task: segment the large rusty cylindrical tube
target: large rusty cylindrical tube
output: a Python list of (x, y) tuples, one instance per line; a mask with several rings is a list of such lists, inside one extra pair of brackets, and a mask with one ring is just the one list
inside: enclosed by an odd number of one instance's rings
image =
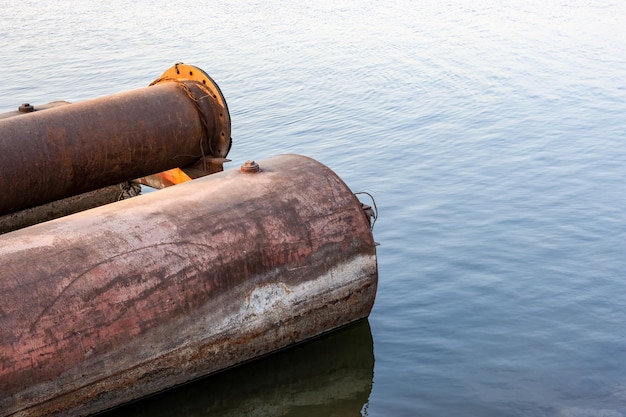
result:
[(225, 102), (216, 86), (210, 83), (187, 79), (170, 78), (161, 78), (155, 85), (127, 92), (52, 108), (15, 117), (0, 119), (0, 187), (2, 194), (0, 201), (0, 215), (9, 213), (174, 168), (192, 164), (204, 156), (225, 157), (230, 146), (230, 120)]
[(373, 305), (377, 284), (376, 252), (368, 218), (354, 194), (331, 170), (309, 158), (286, 154), (258, 162), (258, 170), (230, 170), (155, 192), (0, 235), (0, 416), (85, 415), (197, 378), (307, 339), (367, 316)]

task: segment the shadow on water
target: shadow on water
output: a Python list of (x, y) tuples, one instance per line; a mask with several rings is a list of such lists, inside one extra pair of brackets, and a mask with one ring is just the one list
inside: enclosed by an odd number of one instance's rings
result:
[(99, 417), (170, 416), (273, 416), (359, 416), (367, 406), (372, 386), (374, 362), (373, 343), (368, 320), (361, 321), (313, 340), (229, 370), (98, 415)]

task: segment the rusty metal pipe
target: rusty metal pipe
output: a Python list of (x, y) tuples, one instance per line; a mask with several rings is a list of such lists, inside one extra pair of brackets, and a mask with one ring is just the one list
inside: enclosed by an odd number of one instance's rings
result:
[(141, 193), (141, 188), (139, 184), (130, 182), (126, 182), (121, 184), (106, 187), (96, 190), (58, 200), (42, 205), (0, 216), (0, 234), (6, 233), (46, 221), (58, 218), (75, 213), (136, 196)]
[(259, 172), (229, 170), (163, 190), (0, 235), (0, 416), (85, 415), (194, 379), (307, 339), (369, 315), (378, 285), (375, 247), (368, 219), (356, 197), (332, 171), (312, 159), (288, 154), (258, 162)]
[(230, 143), (230, 121), (226, 105), (216, 85), (207, 76), (202, 80), (168, 77), (160, 77), (155, 85), (131, 91), (0, 120), (0, 188), (3, 194), (0, 200), (0, 215), (9, 213), (174, 168), (192, 164), (204, 157), (226, 157)]

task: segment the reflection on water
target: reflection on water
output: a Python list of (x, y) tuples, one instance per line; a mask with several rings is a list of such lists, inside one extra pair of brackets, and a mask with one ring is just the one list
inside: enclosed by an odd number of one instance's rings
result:
[(117, 409), (101, 414), (100, 417), (175, 416), (299, 416), (358, 416), (366, 409), (372, 387), (374, 360), (372, 337), (368, 321), (362, 320), (354, 324), (311, 341), (235, 368), (197, 381)]

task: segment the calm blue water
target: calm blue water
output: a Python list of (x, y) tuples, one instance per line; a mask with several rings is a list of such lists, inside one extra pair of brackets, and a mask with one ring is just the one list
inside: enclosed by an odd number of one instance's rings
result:
[[(4, 0), (0, 20), (0, 112), (14, 110), (23, 102), (41, 104), (56, 100), (77, 101), (145, 86), (178, 60), (199, 66), (217, 80), (229, 104), (233, 126), (232, 166), (282, 153), (308, 154), (336, 171), (353, 190), (373, 193), (381, 214), (374, 231), (379, 245), (380, 285), (375, 306), (368, 323), (294, 351), (284, 352), (252, 365), (140, 403), (131, 408), (138, 415), (220, 415), (515, 416), (626, 417), (626, 4), (618, 1), (518, 2), (461, 0), (448, 2), (398, 0), (391, 2), (333, 0), (309, 5), (277, 0), (246, 2), (220, 0), (204, 4), (147, 0), (99, 2)], [(308, 368), (308, 351), (321, 352)], [(233, 390), (216, 389), (225, 384)]]

